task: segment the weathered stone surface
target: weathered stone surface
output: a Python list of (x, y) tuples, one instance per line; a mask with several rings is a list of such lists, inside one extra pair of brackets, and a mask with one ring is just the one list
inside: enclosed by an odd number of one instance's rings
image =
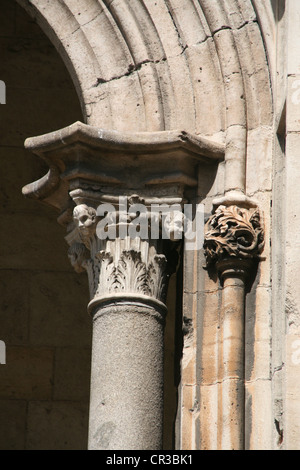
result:
[[(20, 345), (28, 343), (30, 305), (29, 286), (29, 281), (27, 272), (8, 270), (0, 270), (0, 300), (1, 334), (1, 339), (8, 344)], [(18, 286), (18, 296), (11, 288), (12, 284)]]
[(90, 426), (89, 448), (92, 450), (101, 449), (153, 450), (162, 448), (163, 376), (163, 327), (157, 316), (161, 314), (153, 308), (130, 304), (101, 307), (95, 316), (93, 338)]
[[(91, 326), (85, 313), (88, 294), (83, 277), (77, 279), (70, 271), (61, 229), (54, 223), (58, 214), (22, 199), (20, 187), (39, 178), (49, 169), (22, 150), (24, 138), (61, 129), (79, 120), (109, 138), (118, 133), (113, 171), (111, 158), (99, 166), (100, 149), (92, 132), (83, 132), (79, 124), (74, 132), (80, 134), (80, 145), (65, 152), (66, 132), (62, 130), (55, 134), (62, 146), (45, 154), (45, 139), (38, 151), (52, 164), (51, 175), (24, 191), (64, 212), (58, 219), (69, 229), (70, 257), (78, 273), (89, 265), (93, 312), (122, 282), (129, 294), (147, 296), (147, 313), (165, 299), (161, 292), (128, 276), (138, 264), (145, 277), (151, 278), (147, 263), (153, 256), (141, 258), (137, 245), (131, 252), (131, 261), (126, 260), (128, 249), (119, 257), (110, 245), (103, 252), (105, 260), (115, 257), (110, 275), (105, 278), (95, 273), (102, 263), (91, 263), (97, 249), (71, 225), (74, 205), (87, 204), (96, 209), (101, 191), (109, 195), (136, 193), (151, 198), (174, 194), (174, 181), (181, 186), (180, 199), (203, 203), (207, 216), (222, 206), (247, 211), (259, 208), (265, 239), (264, 250), (247, 271), (248, 282), (243, 285), (245, 267), (237, 251), (230, 261), (237, 264), (204, 270), (204, 250), (184, 256), (182, 279), (178, 273), (178, 300), (169, 301), (173, 314), (169, 327), (167, 367), (175, 357), (178, 391), (178, 411), (175, 442), (181, 449), (207, 449), (231, 447), (238, 421), (243, 430), (239, 446), (248, 449), (298, 449), (300, 405), (298, 381), (299, 289), (296, 281), (299, 270), (299, 98), (300, 82), (298, 1), (268, 0), (199, 0), (162, 0), (66, 1), (22, 0), (3, 0), (0, 32), (1, 80), (7, 81), (7, 105), (1, 107), (3, 127), (0, 138), (0, 209), (2, 214), (0, 287), (1, 293), (0, 340), (8, 341), (8, 351), (14, 351), (14, 369), (0, 366), (0, 373), (5, 375), (1, 416), (9, 420), (8, 431), (0, 440), (1, 448), (52, 448), (85, 448), (86, 439), (86, 395)], [(164, 167), (152, 143), (164, 135), (169, 144), (179, 128), (182, 146), (190, 140), (215, 142), (223, 155), (205, 169), (194, 146), (188, 148), (196, 163), (187, 167), (184, 152), (171, 151)], [(116, 425), (127, 417), (133, 435), (141, 425), (144, 442), (153, 438), (141, 415), (129, 417), (127, 408), (113, 418)], [(94, 348), (112, 348), (114, 326), (123, 341), (122, 320), (112, 315), (104, 326), (109, 335)], [(144, 132), (143, 151), (120, 157), (125, 132), (130, 141)], [(140, 319), (150, 345), (156, 342), (146, 327), (153, 316), (138, 316), (134, 309), (134, 334), (125, 337), (144, 345), (136, 324)], [(137, 386), (148, 382), (142, 368), (132, 368), (135, 375), (133, 396), (138, 403), (143, 390)], [(111, 445), (115, 428), (98, 426), (103, 445)], [(117, 382), (136, 357), (127, 356), (119, 376), (111, 363)], [(145, 365), (154, 352), (143, 348), (138, 356)], [(166, 377), (165, 389), (174, 394), (171, 367)], [(164, 279), (163, 270), (153, 263), (152, 279)], [(169, 407), (167, 433), (171, 433), (174, 403)], [(90, 147), (82, 161), (76, 152), (87, 143)], [(148, 403), (154, 416), (157, 411), (153, 402), (157, 389)], [(42, 372), (37, 350), (48, 366)], [(16, 379), (22, 364), (28, 376)], [(59, 188), (54, 197), (48, 195), (53, 183)], [(78, 362), (76, 373), (67, 367), (69, 362)], [(228, 219), (223, 234), (235, 225)], [(31, 382), (38, 380), (38, 389), (30, 390)], [(24, 399), (29, 401), (27, 422)], [(77, 90), (78, 100), (71, 85), (71, 78)], [(123, 282), (117, 275), (124, 267)], [(80, 370), (85, 380), (79, 384)], [(145, 179), (151, 173), (152, 185)], [(170, 345), (174, 339), (178, 351)], [(55, 46), (63, 59), (59, 61)]]
[(6, 352), (6, 365), (1, 367), (0, 374), (1, 374), (0, 397), (6, 399), (30, 400), (31, 398), (41, 400), (46, 400), (51, 398), (52, 392), (53, 370), (54, 353), (52, 349), (42, 348), (16, 347), (8, 346)]
[(26, 401), (16, 400), (0, 400), (0, 414), (1, 418), (0, 423), (0, 436), (1, 434), (0, 447), (1, 450), (25, 450), (26, 434), (26, 426), (25, 428), (27, 409), (27, 405)]
[[(30, 339), (32, 344), (42, 346), (70, 347), (74, 346), (87, 347), (90, 345), (91, 335), (91, 328), (89, 316), (86, 312), (86, 307), (88, 300), (88, 291), (85, 279), (77, 278), (74, 274), (60, 273), (47, 273), (43, 274), (37, 274), (32, 276), (30, 289), (31, 297), (31, 308)], [(78, 297), (73, 295), (74, 289), (78, 292)], [(57, 287), (63, 285), (63, 289)]]
[[(56, 271), (71, 272), (61, 231), (55, 220), (57, 216), (52, 210), (43, 211), (32, 201), (24, 200), (20, 190), (27, 182), (41, 177), (48, 166), (24, 150), (24, 141), (28, 134), (37, 134), (56, 128), (58, 118), (65, 125), (82, 118), (79, 102), (70, 77), (55, 48), (40, 28), (15, 1), (3, 0), (1, 4), (0, 33), (1, 79), (7, 83), (7, 101), (5, 106), (1, 106), (0, 169), (1, 178), (0, 191), (0, 209), (3, 222), (0, 229), (1, 253), (0, 288), (0, 341), (5, 341), (7, 352), (7, 364), (0, 366), (1, 383), (0, 418), (0, 450), (25, 450), (28, 437), (28, 400), (47, 400), (54, 405), (53, 393), (55, 384), (54, 371), (55, 350), (53, 345), (47, 347), (48, 342), (34, 344), (36, 339), (29, 331), (35, 304), (39, 303), (38, 311), (43, 312), (48, 297), (39, 296), (36, 290), (30, 290), (31, 281), (35, 284), (37, 275), (41, 284), (45, 272), (44, 286), (49, 281), (48, 274), (52, 272), (52, 289), (60, 288), (65, 282), (56, 276)], [(68, 412), (65, 419), (65, 432), (72, 433), (74, 439), (86, 441), (86, 430), (79, 427), (71, 428), (72, 413)], [(53, 320), (52, 311), (42, 329), (44, 338), (49, 338), (46, 329), (56, 337), (59, 327)], [(30, 439), (36, 442), (40, 439), (37, 425), (30, 429)], [(47, 428), (47, 412), (39, 421), (39, 426)], [(81, 308), (80, 301), (73, 303), (73, 314)], [(77, 335), (71, 347), (81, 348)], [(85, 383), (82, 375), (82, 390), (89, 387), (89, 377)], [(57, 418), (52, 425), (59, 433), (59, 424)], [(83, 304), (82, 319), (86, 318), (86, 304)], [(62, 400), (68, 400), (68, 396), (61, 391)], [(88, 413), (87, 408), (84, 415), (87, 421)], [(57, 440), (63, 442), (64, 435)], [(75, 289), (70, 285), (68, 289)]]
[[(8, 213), (6, 217), (7, 225), (2, 229), (2, 233), (6, 238), (6, 245), (1, 244), (0, 249), (1, 262), (3, 269), (22, 269), (25, 265), (28, 270), (45, 270), (46, 260), (48, 260), (47, 265), (47, 270), (61, 270), (66, 271), (70, 270), (62, 239), (64, 233), (60, 227), (53, 224), (53, 218), (50, 218), (50, 213), (46, 214), (30, 214), (32, 223), (28, 225), (28, 216), (25, 214), (12, 214)], [(23, 237), (17, 242), (14, 238), (9, 236), (10, 233), (18, 234), (21, 230)], [(53, 249), (54, 244), (56, 247), (56, 256), (49, 256)], [(7, 230), (9, 225), (9, 233)]]
[(90, 371), (91, 353), (90, 349), (83, 349), (82, 347), (74, 348), (66, 348), (58, 348), (55, 355), (54, 378), (53, 396), (56, 401), (62, 400), (79, 401), (89, 401), (90, 387)]
[(28, 428), (27, 435), (26, 450), (86, 450), (87, 434), (87, 411), (88, 405), (76, 402), (67, 402), (33, 401), (29, 403), (28, 412)]

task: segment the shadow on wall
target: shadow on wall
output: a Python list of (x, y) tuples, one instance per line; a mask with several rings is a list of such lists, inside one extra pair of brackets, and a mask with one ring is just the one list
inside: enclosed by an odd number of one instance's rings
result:
[(282, 18), (285, 12), (285, 10), (286, 0), (271, 0), (271, 4), (275, 21), (280, 21)]
[(0, 208), (2, 219), (7, 222), (0, 227), (0, 338), (6, 345), (6, 365), (0, 365), (0, 450), (79, 450), (87, 448), (88, 412), (90, 369), (91, 321), (86, 312), (86, 306), (89, 299), (87, 282), (85, 276), (79, 276), (73, 272), (67, 257), (67, 245), (64, 239), (65, 232), (56, 221), (58, 214), (35, 201), (25, 199), (21, 192), (24, 185), (44, 175), (46, 169), (42, 161), (24, 149), (24, 138), (58, 129), (83, 118), (76, 92), (66, 69), (55, 48), (33, 20), (13, 0), (1, 0), (0, 33), (0, 78), (6, 85), (6, 104), (0, 107), (1, 122), (0, 145)]

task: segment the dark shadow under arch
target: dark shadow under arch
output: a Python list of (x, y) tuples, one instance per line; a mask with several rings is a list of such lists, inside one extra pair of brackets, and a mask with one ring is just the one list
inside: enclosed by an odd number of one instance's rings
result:
[(23, 197), (21, 188), (29, 182), (44, 175), (46, 168), (41, 160), (23, 149), (25, 138), (58, 129), (83, 118), (75, 89), (66, 68), (53, 45), (37, 25), (14, 0), (2, 0), (0, 24), (0, 79), (5, 82), (7, 91), (6, 104), (0, 107), (1, 132), (0, 137), (0, 208), (2, 219), (7, 221), (0, 229), (0, 340), (5, 342), (7, 349), (6, 366), (0, 366), (0, 450), (44, 449), (57, 450), (85, 449), (87, 445), (88, 411), (90, 373), (91, 323), (86, 311), (88, 296), (86, 279), (74, 273), (69, 264), (63, 230), (56, 222), (57, 214), (51, 209)]

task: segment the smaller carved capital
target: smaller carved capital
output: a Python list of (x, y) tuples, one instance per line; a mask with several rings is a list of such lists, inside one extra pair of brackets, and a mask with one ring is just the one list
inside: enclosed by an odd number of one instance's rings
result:
[(226, 259), (238, 259), (251, 260), (259, 258), (264, 246), (264, 232), (262, 227), (260, 214), (258, 208), (244, 209), (233, 205), (228, 207), (224, 206), (219, 206), (216, 211), (210, 218), (207, 223), (207, 231), (205, 236), (204, 247), (207, 264), (207, 268)]

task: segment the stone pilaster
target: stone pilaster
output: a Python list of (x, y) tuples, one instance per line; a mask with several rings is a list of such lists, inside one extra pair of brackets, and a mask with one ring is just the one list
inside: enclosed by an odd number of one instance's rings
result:
[(260, 215), (257, 208), (247, 209), (234, 206), (219, 206), (208, 222), (208, 230), (205, 236), (204, 246), (208, 269), (215, 268), (218, 272), (222, 286), (222, 297), (220, 311), (220, 320), (221, 338), (219, 356), (219, 375), (218, 380), (220, 384), (221, 394), (218, 413), (219, 427), (218, 447), (223, 450), (243, 450), (245, 435), (245, 335), (245, 294), (246, 284), (254, 265), (254, 260), (259, 258), (264, 246), (264, 238)]

